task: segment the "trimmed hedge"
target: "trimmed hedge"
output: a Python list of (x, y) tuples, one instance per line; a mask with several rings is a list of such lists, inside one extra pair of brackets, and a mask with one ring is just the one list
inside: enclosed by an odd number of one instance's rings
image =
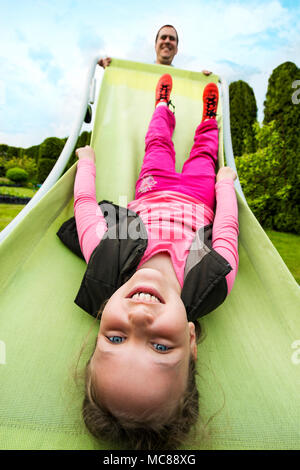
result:
[(6, 174), (6, 178), (7, 178), (17, 183), (23, 183), (27, 181), (28, 179), (28, 174), (24, 169), (15, 167), (8, 170), (7, 170)]
[(25, 198), (13, 196), (5, 195), (0, 195), (0, 203), (13, 204), (26, 204), (32, 199), (30, 198)]

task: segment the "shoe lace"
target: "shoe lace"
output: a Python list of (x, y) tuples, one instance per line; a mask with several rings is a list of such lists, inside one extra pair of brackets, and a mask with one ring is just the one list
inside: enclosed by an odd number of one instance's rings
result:
[(213, 118), (211, 117), (216, 117), (216, 97), (214, 96), (208, 96), (206, 100), (206, 113), (205, 113), (208, 117)]
[(171, 100), (167, 103), (169, 107), (170, 106), (172, 107), (172, 111), (174, 115), (175, 113), (175, 106), (171, 101)]
[(168, 100), (169, 90), (170, 86), (166, 84), (162, 84), (160, 90), (159, 97), (159, 101), (164, 100), (168, 102), (167, 103), (167, 105), (172, 107), (172, 111), (174, 115), (175, 113), (175, 105), (170, 101), (172, 100), (167, 101), (167, 98)]
[(170, 89), (169, 85), (165, 84), (162, 84), (160, 90), (159, 100), (167, 100), (169, 92), (169, 87)]

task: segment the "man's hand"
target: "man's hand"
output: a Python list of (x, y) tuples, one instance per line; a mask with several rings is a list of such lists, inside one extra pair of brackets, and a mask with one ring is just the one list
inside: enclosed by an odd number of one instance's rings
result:
[(105, 57), (107, 58), (102, 58), (98, 61), (98, 65), (99, 65), (105, 69), (106, 67), (110, 65), (112, 59), (109, 57)]
[(234, 181), (237, 177), (237, 176), (234, 170), (233, 170), (229, 167), (223, 167), (219, 169), (219, 170), (216, 177), (216, 182), (218, 182), (224, 179), (231, 179)]
[(84, 158), (93, 161), (95, 164), (95, 153), (92, 147), (91, 147), (87, 145), (84, 147), (83, 147), (76, 149), (75, 153), (77, 157), (79, 160)]
[(211, 75), (213, 73), (211, 71), (203, 70), (202, 69), (202, 73), (207, 76)]

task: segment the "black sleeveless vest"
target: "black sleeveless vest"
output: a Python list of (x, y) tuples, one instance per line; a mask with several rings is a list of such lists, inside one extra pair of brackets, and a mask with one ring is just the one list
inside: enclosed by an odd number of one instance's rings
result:
[[(75, 303), (90, 314), (96, 317), (103, 302), (111, 297), (116, 290), (128, 280), (134, 274), (147, 247), (147, 231), (140, 217), (134, 212), (129, 209), (118, 206), (103, 200), (99, 205), (106, 220), (108, 229), (99, 244), (94, 250), (91, 256), (79, 290), (75, 299)], [(197, 231), (189, 252), (186, 262), (182, 292), (181, 297), (186, 308), (188, 321), (195, 321), (218, 307), (225, 299), (227, 295), (227, 283), (225, 277), (232, 269), (230, 265), (222, 256), (212, 249), (212, 226), (211, 224)], [(83, 258), (79, 244), (75, 221), (74, 217), (65, 222), (57, 233), (62, 242), (76, 254)]]

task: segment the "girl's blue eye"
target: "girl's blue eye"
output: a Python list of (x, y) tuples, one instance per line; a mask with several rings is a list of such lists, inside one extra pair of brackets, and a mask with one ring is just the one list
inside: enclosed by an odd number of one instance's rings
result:
[(106, 337), (108, 338), (110, 342), (115, 343), (122, 343), (124, 339), (125, 338), (118, 336), (109, 336), (111, 337)]
[(162, 344), (156, 343), (154, 343), (154, 348), (159, 351), (164, 352), (170, 349), (170, 348)]

